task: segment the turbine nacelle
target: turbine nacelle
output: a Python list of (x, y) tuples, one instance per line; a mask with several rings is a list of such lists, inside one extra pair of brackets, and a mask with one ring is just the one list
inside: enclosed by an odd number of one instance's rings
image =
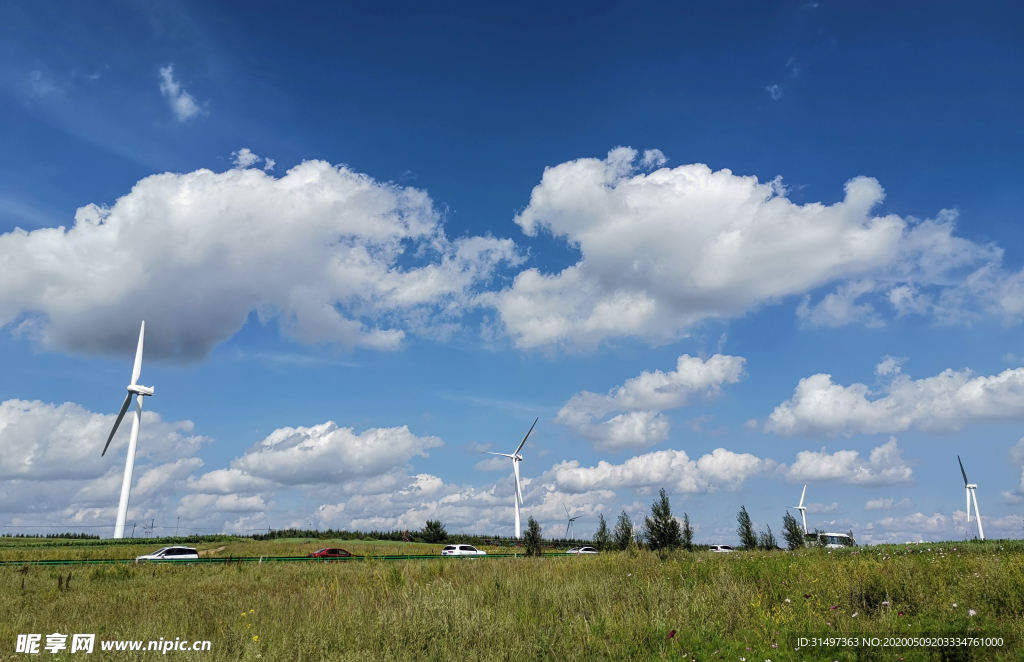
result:
[(138, 395), (147, 396), (152, 396), (154, 393), (155, 387), (148, 387), (140, 385), (131, 384), (127, 388), (128, 393), (134, 393)]

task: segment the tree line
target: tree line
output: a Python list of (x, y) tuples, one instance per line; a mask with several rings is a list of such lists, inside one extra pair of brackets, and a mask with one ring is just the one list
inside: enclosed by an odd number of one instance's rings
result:
[[(694, 532), (688, 514), (684, 512), (681, 519), (674, 516), (666, 490), (663, 488), (651, 506), (651, 515), (638, 527), (624, 510), (618, 517), (614, 529), (610, 529), (603, 514), (599, 515), (598, 529), (593, 536), (593, 546), (601, 551), (637, 549), (642, 546), (653, 551), (668, 551), (676, 549), (694, 550), (705, 545), (695, 545), (693, 541)], [(766, 525), (765, 530), (759, 533), (755, 532), (751, 518), (742, 505), (737, 515), (737, 533), (740, 540), (740, 548), (747, 550), (776, 550), (781, 549), (770, 527)], [(796, 519), (786, 510), (783, 520), (782, 534), (788, 549), (795, 550), (809, 545), (825, 546), (820, 530), (805, 534)], [(530, 516), (524, 540), (528, 554), (540, 555), (541, 525)], [(852, 545), (854, 539), (852, 530), (847, 534)]]
[[(592, 539), (593, 546), (601, 551), (638, 549), (642, 547), (654, 551), (667, 551), (677, 549), (691, 550), (708, 547), (693, 543), (694, 531), (687, 512), (680, 518), (674, 517), (667, 491), (663, 488), (651, 506), (651, 514), (638, 526), (625, 511), (618, 515), (614, 527), (610, 528), (603, 514), (599, 515), (598, 528)], [(517, 539), (499, 536), (485, 536), (462, 534), (449, 534), (441, 520), (428, 520), (421, 530), (368, 531), (284, 529), (251, 536), (256, 540), (270, 540), (278, 538), (305, 538), (341, 540), (379, 540), (421, 542), (433, 544), (460, 543), (479, 545), (484, 544), (521, 544)], [(766, 526), (764, 532), (756, 533), (746, 507), (742, 505), (737, 517), (740, 548), (747, 550), (781, 550), (770, 526)], [(783, 520), (782, 536), (790, 550), (810, 545), (823, 545), (819, 530), (805, 535), (796, 519), (787, 510)], [(571, 543), (580, 541), (546, 541), (542, 536), (542, 526), (530, 516), (521, 543), (527, 555), (541, 555), (544, 547), (554, 542)], [(848, 535), (853, 540), (852, 530)]]
[(11, 538), (55, 539), (99, 539), (99, 535), (88, 534), (84, 533), (72, 533), (26, 534), (21, 533), (15, 534), (8, 533), (0, 534), (0, 537)]

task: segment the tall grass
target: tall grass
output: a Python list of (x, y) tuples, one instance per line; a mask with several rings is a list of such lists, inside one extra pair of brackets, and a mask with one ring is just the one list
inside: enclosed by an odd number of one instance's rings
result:
[[(0, 648), (0, 659), (10, 655), (17, 633), (96, 633), (99, 639), (209, 638), (213, 651), (168, 653), (178, 659), (227, 660), (683, 660), (823, 660), (820, 651), (793, 651), (797, 635), (941, 634), (1001, 636), (1013, 647), (969, 659), (1021, 660), (1016, 644), (1024, 626), (1024, 552), (1019, 545), (944, 543), (835, 551), (713, 553), (607, 553), (594, 557), (549, 556), (544, 558), (389, 561), (372, 560), (332, 564), (134, 565), (0, 569)], [(941, 660), (929, 651), (870, 651), (829, 653), (828, 660)], [(250, 542), (251, 549), (282, 549), (303, 542)], [(58, 590), (58, 577), (73, 573), (70, 590)], [(130, 653), (108, 653), (109, 659), (132, 659)], [(377, 546), (393, 554), (395, 545)], [(98, 651), (89, 659), (105, 659)]]

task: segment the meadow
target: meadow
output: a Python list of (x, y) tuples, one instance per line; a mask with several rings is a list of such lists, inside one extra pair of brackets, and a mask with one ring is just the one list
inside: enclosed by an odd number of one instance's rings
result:
[[(226, 565), (144, 564), (77, 566), (5, 566), (0, 569), (0, 660), (39, 657), (14, 654), (17, 633), (97, 633), (97, 640), (179, 638), (211, 640), (210, 652), (169, 652), (171, 658), (186, 660), (748, 660), (1019, 660), (1024, 622), (1024, 545), (1017, 541), (990, 541), (983, 543), (939, 543), (788, 552), (608, 552), (587, 558), (552, 554), (541, 558), (443, 559), (391, 561), (373, 559), (338, 563), (237, 563)], [(797, 636), (896, 636), (1002, 636), (1002, 649), (945, 651), (918, 649), (795, 649)], [(153, 551), (153, 544), (50, 546), (2, 544), (0, 556), (21, 559), (97, 554), (126, 556)], [(299, 555), (333, 542), (318, 540), (238, 540), (199, 544), (219, 556)], [(356, 554), (428, 553), (439, 545), (347, 540), (337, 544)], [(97, 653), (84, 659), (148, 659), (157, 653)], [(44, 659), (73, 659), (84, 656), (65, 652)], [(58, 585), (71, 572), (70, 589)]]

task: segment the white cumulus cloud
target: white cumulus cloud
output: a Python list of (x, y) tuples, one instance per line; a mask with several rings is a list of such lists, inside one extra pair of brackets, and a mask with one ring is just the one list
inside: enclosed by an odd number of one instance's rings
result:
[(929, 432), (953, 432), (973, 423), (1024, 419), (1024, 368), (1009, 369), (993, 376), (978, 376), (968, 369), (957, 371), (948, 369), (934, 376), (914, 381), (887, 357), (876, 371), (880, 374), (893, 374), (893, 378), (878, 394), (862, 383), (844, 386), (833, 382), (830, 374), (817, 374), (800, 380), (791, 399), (780, 404), (769, 417), (763, 429), (781, 435), (828, 436), (900, 432), (913, 428)]
[(791, 203), (779, 181), (766, 183), (696, 164), (644, 173), (635, 170), (636, 150), (617, 147), (604, 159), (585, 158), (547, 168), (527, 207), (515, 220), (530, 237), (543, 230), (564, 238), (582, 253), (581, 261), (557, 274), (545, 275), (533, 268), (519, 274), (511, 287), (497, 295), (495, 303), (510, 334), (519, 347), (534, 347), (554, 343), (592, 345), (605, 338), (630, 335), (661, 341), (678, 337), (683, 328), (703, 318), (737, 315), (761, 303), (800, 292), (889, 263), (896, 257), (907, 223), (897, 216), (871, 216), (871, 210), (884, 196), (877, 181), (862, 177), (847, 182), (845, 200), (832, 205)]
[(844, 449), (829, 455), (823, 448), (821, 452), (809, 451), (802, 451), (797, 454), (796, 460), (786, 472), (787, 480), (792, 483), (809, 482), (834, 482), (866, 486), (889, 485), (911, 482), (913, 475), (912, 469), (903, 459), (895, 438), (891, 438), (888, 442), (872, 450), (867, 460), (862, 459), (858, 451)]
[(347, 168), (308, 160), (278, 179), (252, 167), (217, 173), (208, 170), (146, 177), (111, 208), (91, 204), (77, 210), (74, 226), (0, 233), (0, 323), (32, 338), (38, 346), (82, 353), (128, 353), (134, 349), (139, 318), (147, 319), (146, 356), (191, 361), (203, 359), (214, 345), (237, 332), (253, 310), (264, 320), (276, 320), (287, 334), (303, 342), (394, 349), (409, 331), (442, 336), (500, 262), (517, 261), (512, 241), (470, 236), (448, 241), (429, 197), (423, 191), (381, 183)]
[[(558, 413), (556, 422), (571, 426), (580, 436), (594, 442), (595, 448), (608, 451), (644, 448), (667, 439), (670, 422), (658, 412), (685, 406), (693, 396), (713, 396), (719, 393), (723, 384), (738, 382), (743, 375), (745, 358), (716, 354), (706, 360), (686, 355), (679, 356), (675, 371), (646, 371), (604, 394), (600, 394), (584, 391), (573, 396)], [(619, 410), (624, 412), (604, 421), (593, 422)]]
[(606, 339), (629, 336), (660, 343), (680, 337), (689, 326), (703, 319), (735, 316), (767, 303), (836, 283), (838, 289), (815, 303), (808, 297), (797, 311), (804, 326), (838, 326), (855, 322), (878, 326), (886, 322), (877, 305), (888, 300), (897, 315), (932, 313), (939, 322), (968, 323), (980, 314), (997, 315), (1012, 323), (1024, 318), (1024, 270), (1013, 275), (1001, 268), (1002, 250), (955, 236), (957, 212), (942, 209), (933, 220), (871, 213), (885, 196), (876, 179), (857, 176), (846, 183), (842, 202), (793, 204), (779, 178), (766, 182), (697, 164), (646, 171), (662, 162), (627, 147), (614, 148), (605, 159), (583, 158), (546, 168), (526, 207), (514, 220), (529, 237), (545, 231), (582, 253), (578, 262), (554, 274), (531, 269), (520, 272), (511, 286), (488, 297), (517, 347), (553, 346), (592, 347)]
[(774, 470), (778, 465), (772, 460), (759, 458), (747, 453), (737, 453), (719, 448), (693, 461), (682, 450), (663, 450), (633, 457), (620, 464), (601, 461), (594, 467), (581, 467), (578, 461), (567, 461), (552, 467), (550, 472), (559, 488), (569, 492), (581, 492), (598, 489), (640, 489), (665, 487), (675, 493), (734, 491), (740, 489), (748, 478)]
[(341, 428), (331, 421), (311, 427), (283, 428), (276, 430), (241, 456), (232, 461), (231, 468), (249, 476), (291, 486), (324, 483), (337, 483), (356, 478), (379, 475), (397, 467), (403, 466), (414, 456), (427, 457), (427, 450), (444, 445), (441, 440), (432, 436), (419, 437), (411, 433), (406, 426), (391, 428), (371, 428), (357, 435), (352, 428)]

